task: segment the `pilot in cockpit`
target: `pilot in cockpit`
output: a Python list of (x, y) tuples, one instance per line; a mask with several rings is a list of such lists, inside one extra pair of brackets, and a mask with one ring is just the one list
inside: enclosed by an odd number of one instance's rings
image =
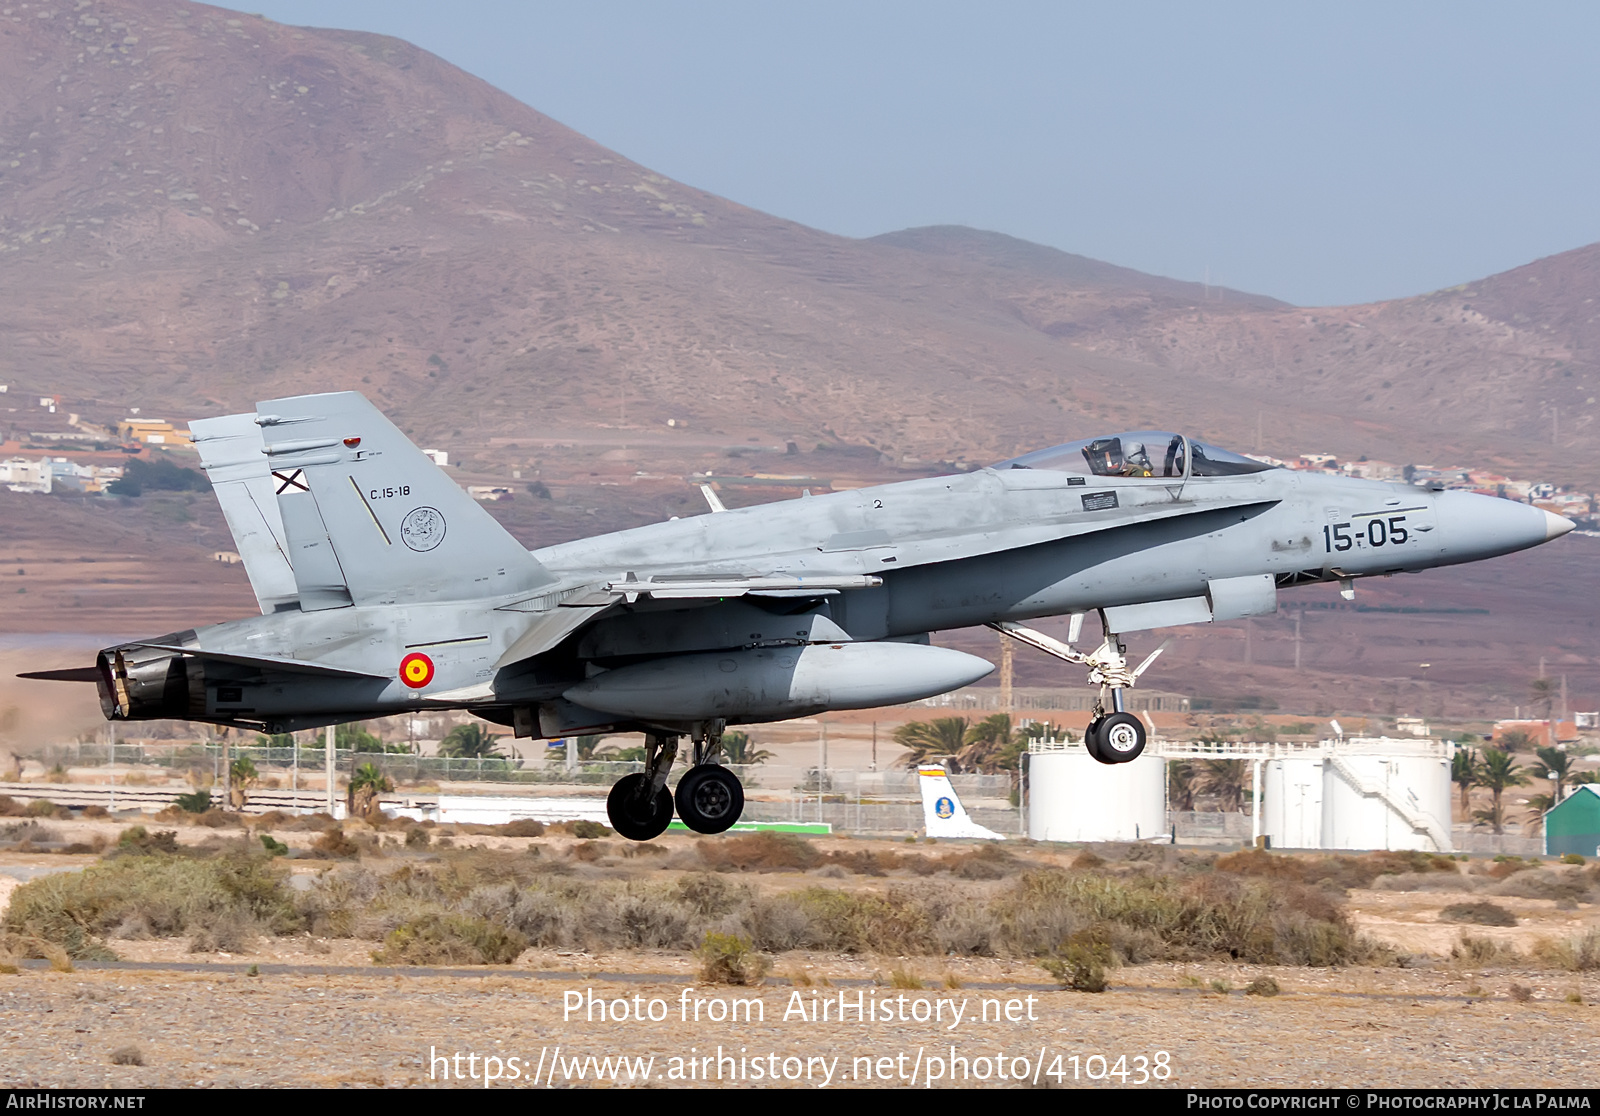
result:
[(1150, 477), (1154, 475), (1153, 467), (1143, 442), (1134, 440), (1124, 441), (1119, 437), (1097, 439), (1085, 446), (1082, 451), (1093, 473), (1101, 476), (1124, 477)]

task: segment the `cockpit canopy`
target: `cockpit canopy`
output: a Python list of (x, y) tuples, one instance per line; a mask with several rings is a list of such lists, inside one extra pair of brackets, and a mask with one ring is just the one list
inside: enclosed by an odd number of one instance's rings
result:
[(1041, 469), (1084, 475), (1145, 478), (1180, 478), (1185, 476), (1185, 446), (1193, 459), (1190, 475), (1197, 477), (1235, 476), (1268, 470), (1274, 466), (1169, 432), (1137, 431), (1086, 439), (1032, 452), (994, 465), (995, 469)]

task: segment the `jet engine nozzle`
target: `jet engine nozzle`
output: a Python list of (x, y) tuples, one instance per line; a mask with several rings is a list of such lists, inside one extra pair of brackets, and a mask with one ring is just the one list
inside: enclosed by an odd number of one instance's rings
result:
[[(196, 716), (192, 696), (200, 698), (200, 715), (204, 714), (204, 686), (203, 667), (198, 661), (170, 651), (136, 646), (123, 646), (102, 650), (97, 657), (97, 687), (104, 716), (109, 720), (189, 719)], [(182, 635), (163, 637), (161, 642), (182, 640)]]

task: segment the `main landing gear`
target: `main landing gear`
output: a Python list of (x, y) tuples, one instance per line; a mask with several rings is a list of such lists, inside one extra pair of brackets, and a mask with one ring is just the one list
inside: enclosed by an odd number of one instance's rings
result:
[(1134, 686), (1140, 676), (1167, 647), (1164, 642), (1135, 669), (1128, 670), (1125, 646), (1118, 635), (1106, 628), (1102, 644), (1092, 652), (1086, 654), (1071, 647), (1081, 629), (1082, 614), (1073, 614), (1068, 642), (1064, 643), (1040, 632), (1011, 622), (995, 622), (987, 626), (1058, 659), (1089, 667), (1088, 682), (1100, 688), (1091, 720), (1084, 734), (1085, 748), (1094, 759), (1107, 764), (1125, 763), (1137, 758), (1145, 747), (1147, 736), (1145, 725), (1138, 717), (1124, 710), (1123, 691)]
[(614, 785), (608, 797), (607, 810), (614, 829), (624, 838), (644, 842), (662, 834), (670, 823), (676, 805), (677, 814), (689, 829), (704, 834), (722, 833), (738, 821), (744, 805), (744, 792), (738, 777), (715, 761), (721, 749), (722, 721), (697, 727), (692, 735), (693, 764), (680, 780), (675, 797), (664, 785), (678, 751), (680, 735), (668, 733), (649, 733), (646, 737), (646, 771), (625, 776)]

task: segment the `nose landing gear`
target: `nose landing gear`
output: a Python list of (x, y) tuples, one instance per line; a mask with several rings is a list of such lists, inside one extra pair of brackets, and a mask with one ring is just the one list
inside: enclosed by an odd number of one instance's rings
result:
[(616, 832), (629, 840), (646, 841), (662, 834), (670, 823), (675, 803), (679, 818), (693, 831), (709, 835), (724, 832), (738, 821), (744, 805), (744, 792), (738, 777), (715, 761), (721, 747), (722, 720), (696, 725), (693, 735), (693, 764), (680, 780), (675, 797), (665, 784), (678, 750), (679, 735), (655, 732), (646, 735), (646, 771), (621, 778), (612, 788), (607, 801), (608, 815)]
[[(1106, 628), (1102, 643), (1092, 652), (1085, 654), (1070, 646), (1081, 630), (1082, 613), (1072, 616), (1069, 641), (1065, 643), (1045, 634), (1015, 623), (1003, 621), (989, 624), (996, 631), (1061, 660), (1088, 667), (1088, 683), (1101, 687), (1092, 718), (1084, 736), (1085, 749), (1098, 761), (1109, 764), (1130, 762), (1142, 753), (1148, 738), (1144, 724), (1137, 716), (1123, 710), (1123, 691), (1134, 686), (1141, 675), (1169, 645), (1165, 642), (1132, 671), (1128, 668), (1125, 646), (1118, 635)], [(1111, 709), (1106, 708), (1108, 697)]]

